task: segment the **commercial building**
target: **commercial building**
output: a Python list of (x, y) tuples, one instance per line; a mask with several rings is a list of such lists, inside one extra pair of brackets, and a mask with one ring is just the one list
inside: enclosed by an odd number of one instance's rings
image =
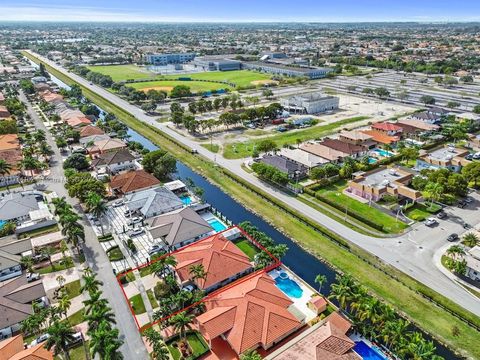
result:
[(151, 64), (158, 66), (172, 64), (183, 64), (191, 61), (195, 59), (196, 53), (174, 53), (160, 54), (157, 53), (153, 54), (146, 54), (146, 61)]
[(314, 114), (321, 113), (326, 111), (337, 110), (339, 107), (339, 98), (332, 96), (326, 96), (321, 93), (312, 93), (306, 94), (297, 95), (286, 98), (281, 99), (280, 103), (286, 111), (295, 113), (308, 114)]
[(236, 60), (226, 59), (222, 57), (214, 56), (207, 56), (203, 57), (197, 57), (193, 62), (196, 67), (200, 68), (205, 71), (225, 71), (240, 70), (242, 67), (242, 63)]
[(329, 72), (333, 71), (333, 69), (325, 68), (293, 67), (262, 62), (244, 62), (241, 66), (245, 69), (255, 70), (272, 74), (290, 77), (305, 77), (311, 79), (317, 79), (326, 77)]
[(455, 172), (459, 172), (464, 166), (471, 162), (464, 157), (469, 154), (469, 150), (451, 147), (445, 147), (433, 151), (428, 153), (421, 149), (420, 155), (416, 162), (416, 167), (421, 170), (430, 168), (432, 169), (445, 168), (451, 171)]
[(379, 200), (385, 195), (401, 196), (409, 199), (415, 201), (421, 200), (421, 193), (408, 187), (414, 177), (413, 173), (400, 168), (389, 168), (381, 167), (369, 172), (359, 173), (354, 180), (349, 181), (346, 191), (355, 195), (375, 202)]
[(465, 257), (466, 265), (467, 270), (465, 275), (471, 279), (480, 282), (480, 246), (475, 246), (468, 251)]

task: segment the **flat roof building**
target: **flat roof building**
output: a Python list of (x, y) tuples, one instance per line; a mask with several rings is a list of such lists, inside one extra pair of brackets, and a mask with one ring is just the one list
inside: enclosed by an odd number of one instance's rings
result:
[(327, 96), (322, 93), (318, 92), (319, 93), (314, 93), (295, 95), (287, 98), (283, 98), (280, 102), (284, 109), (290, 112), (305, 114), (314, 114), (323, 112), (327, 111), (336, 110), (339, 108), (339, 97)]
[(469, 154), (469, 150), (451, 147), (445, 147), (443, 148), (437, 149), (431, 152), (427, 153), (425, 151), (421, 151), (420, 155), (416, 163), (416, 167), (420, 169), (425, 169), (430, 168), (434, 169), (439, 168), (445, 168), (450, 170), (454, 172), (459, 172), (463, 166), (467, 165), (470, 161), (465, 159), (465, 156)]
[(191, 61), (195, 59), (196, 53), (167, 53), (165, 54), (155, 53), (153, 54), (147, 54), (145, 58), (147, 62), (153, 65), (159, 66), (173, 64), (183, 64)]
[(240, 70), (242, 67), (242, 63), (236, 60), (226, 59), (224, 57), (212, 56), (206, 56), (202, 57), (197, 57), (193, 62), (195, 66), (202, 69), (206, 71), (225, 71)]
[(311, 79), (317, 79), (326, 77), (328, 73), (333, 71), (333, 69), (327, 68), (319, 68), (297, 67), (293, 67), (262, 62), (245, 62), (241, 65), (244, 69), (248, 69), (260, 71), (283, 76), (292, 77), (305, 77)]

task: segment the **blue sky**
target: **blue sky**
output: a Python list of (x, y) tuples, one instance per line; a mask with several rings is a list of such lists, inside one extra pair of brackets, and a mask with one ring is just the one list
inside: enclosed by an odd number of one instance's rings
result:
[(0, 20), (30, 20), (39, 21), (43, 20), (56, 21), (150, 21), (171, 22), (240, 21), (293, 21), (346, 22), (369, 21), (480, 21), (480, 1), (474, 0), (311, 0), (146, 0), (0, 0)]

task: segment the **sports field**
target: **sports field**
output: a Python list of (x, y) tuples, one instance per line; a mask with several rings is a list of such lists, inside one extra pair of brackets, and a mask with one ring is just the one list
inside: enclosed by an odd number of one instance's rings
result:
[(231, 89), (231, 87), (225, 84), (221, 83), (212, 82), (194, 81), (184, 81), (162, 80), (157, 81), (152, 81), (135, 83), (127, 84), (129, 86), (139, 90), (147, 91), (151, 89), (160, 90), (170, 92), (175, 86), (180, 85), (184, 85), (188, 86), (192, 93), (205, 92), (213, 90), (226, 89)]
[[(110, 65), (108, 66), (88, 66), (87, 68), (92, 71), (101, 73), (105, 75), (110, 75), (115, 82), (133, 79), (148, 79), (152, 78), (165, 79), (175, 79), (183, 77), (187, 77), (193, 80), (204, 80), (219, 81), (233, 83), (239, 86), (261, 85), (267, 83), (272, 82), (271, 75), (258, 72), (245, 70), (228, 71), (203, 72), (187, 74), (159, 75), (149, 71), (147, 68), (134, 65)], [(194, 85), (201, 91), (224, 88), (226, 86), (214, 87), (209, 84), (206, 88), (196, 84)], [(143, 85), (139, 87), (131, 85), (138, 89), (144, 88)], [(144, 87), (154, 87), (151, 83)], [(192, 85), (192, 91), (196, 91)], [(184, 82), (179, 82), (179, 84), (184, 84)], [(164, 84), (164, 86), (172, 86)]]

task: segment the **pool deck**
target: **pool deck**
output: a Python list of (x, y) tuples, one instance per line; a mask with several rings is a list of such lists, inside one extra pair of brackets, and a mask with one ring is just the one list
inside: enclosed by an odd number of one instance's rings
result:
[(309, 322), (317, 316), (315, 312), (310, 309), (307, 304), (311, 297), (317, 293), (310, 288), (305, 282), (284, 266), (281, 266), (269, 272), (268, 275), (274, 279), (279, 276), (280, 273), (285, 272), (288, 274), (290, 279), (294, 281), (299, 285), (302, 290), (302, 297), (298, 298), (291, 297), (286, 294), (294, 304), (296, 308), (302, 312), (305, 316), (305, 322)]

